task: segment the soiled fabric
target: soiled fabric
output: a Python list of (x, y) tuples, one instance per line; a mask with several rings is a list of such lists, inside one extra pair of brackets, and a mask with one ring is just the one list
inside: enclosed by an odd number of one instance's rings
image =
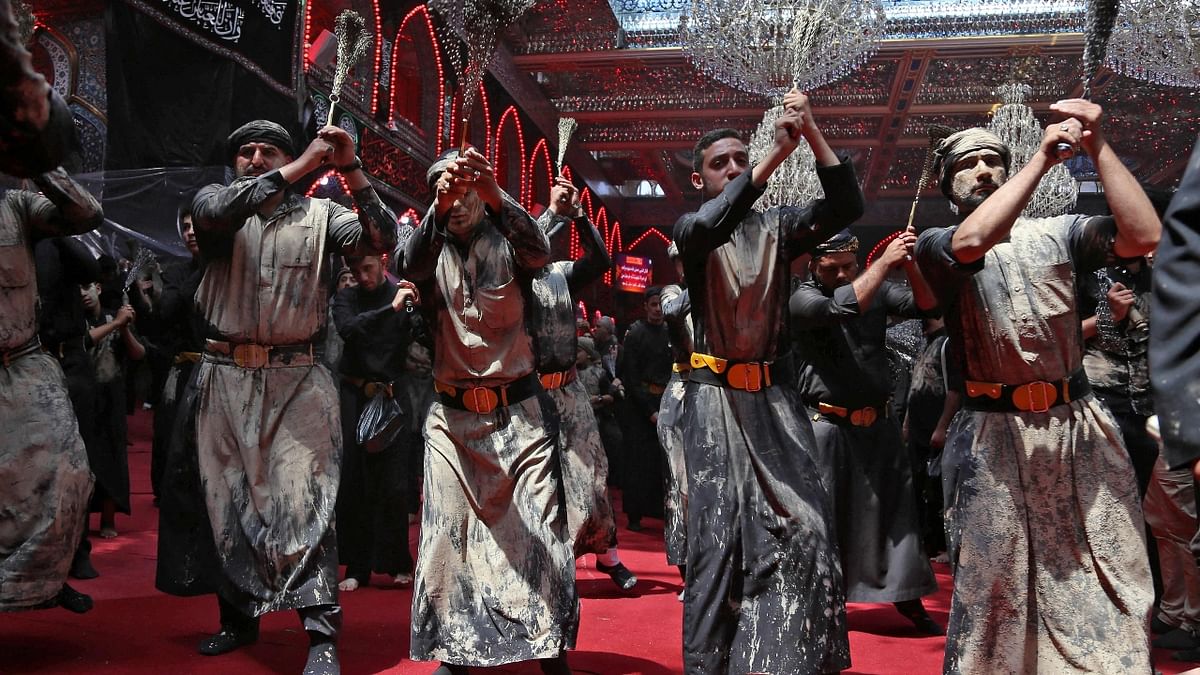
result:
[[(217, 554), (224, 570), (219, 594), (242, 613), (253, 616), (281, 609), (297, 609), (337, 603), (337, 561), (333, 517), (340, 474), (341, 427), (337, 386), (325, 366), (305, 360), (258, 369), (243, 368), (206, 353), (198, 367), (196, 428), (200, 474)], [(286, 189), (287, 184), (277, 170), (256, 178), (238, 178), (229, 188), (213, 185), (200, 189), (193, 206), (197, 239), (208, 262), (196, 298), (209, 338), (237, 343), (288, 345), (311, 343), (325, 334), (331, 285), (330, 252), (383, 254), (395, 244), (395, 220), (369, 187), (355, 192), (358, 213), (327, 200), (301, 198), (289, 193), (268, 217), (257, 213), (263, 203)]]
[[(949, 430), (946, 453), (958, 459), (951, 524), (957, 564), (944, 667), (947, 673), (1046, 672), (1147, 672), (1150, 668), (1147, 622), (1153, 598), (1137, 489), (1130, 460), (1113, 417), (1091, 394), (1041, 413), (961, 410)], [(959, 362), (965, 380), (1011, 384), (1060, 380), (1082, 367), (1081, 323), (1075, 305), (1075, 275), (1094, 271), (1111, 258), (1116, 229), (1112, 219), (1066, 216), (1052, 219), (1017, 219), (1009, 237), (973, 264), (959, 264), (952, 254), (951, 243), (955, 228), (928, 229), (917, 241), (917, 259), (945, 309), (949, 353)]]
[[(699, 382), (693, 377), (686, 386), (681, 426), (688, 473), (687, 556), (683, 646), (687, 673), (715, 674), (772, 673), (778, 675), (837, 671), (849, 664), (843, 588), (829, 499), (810, 454), (816, 444), (793, 387), (771, 385), (752, 393)], [(695, 350), (735, 361), (771, 363), (777, 356), (787, 300), (787, 275), (791, 260), (810, 250), (862, 214), (862, 197), (849, 162), (816, 169), (827, 197), (803, 208), (773, 208), (759, 215), (750, 208), (763, 192), (752, 184), (749, 170), (728, 184), (722, 193), (676, 223), (674, 233), (684, 265), (691, 303)]]
[[(52, 601), (63, 585), (85, 523), (87, 503), (92, 491), (92, 478), (61, 368), (52, 357), (36, 351), (0, 364), (0, 410), (4, 411), (5, 432), (0, 434), (0, 612), (31, 609)], [(96, 201), (62, 172), (39, 181), (54, 200), (28, 191), (9, 191), (0, 198), (0, 353), (15, 350), (36, 339), (38, 325), (34, 309), (38, 295), (32, 245), (40, 238), (84, 233), (97, 225), (103, 215)]]
[(172, 426), (168, 433), (163, 461), (156, 566), (155, 587), (165, 593), (184, 597), (203, 594), (216, 593), (221, 584), (222, 564), (217, 554), (199, 470), (196, 426), (198, 385), (196, 377), (198, 370), (195, 364), (185, 363), (175, 367), (176, 388), (171, 392)]
[[(436, 660), (468, 666), (494, 666), (524, 660), (555, 657), (574, 644), (578, 623), (578, 606), (574, 582), (574, 557), (568, 540), (557, 448), (557, 419), (553, 404), (544, 392), (485, 415), (452, 408), (435, 399), (425, 420), (425, 498), (413, 597), (410, 652), (414, 660)], [(422, 298), (436, 309), (434, 379), (456, 387), (501, 386), (534, 372), (533, 340), (523, 324), (528, 300), (521, 286), (549, 262), (549, 242), (525, 210), (505, 195), (500, 213), (487, 212), (466, 243), (451, 241), (432, 207), (406, 244), (404, 278), (433, 286)]]
[[(560, 418), (559, 437), (561, 471), (570, 540), (576, 557), (588, 553), (603, 553), (616, 543), (616, 528), (607, 489), (608, 463), (601, 440), (596, 418), (583, 385), (577, 380), (548, 392)], [(556, 261), (546, 266), (531, 281), (531, 321), (538, 372), (542, 374), (568, 371), (575, 367), (578, 344), (573, 296), (611, 267), (611, 262), (598, 231), (584, 215), (572, 220), (547, 210), (539, 219), (538, 226), (546, 233), (572, 225), (578, 233), (583, 255), (578, 261)]]
[[(832, 290), (814, 280), (801, 284), (789, 300), (798, 364), (798, 389), (810, 415), (817, 443), (812, 452), (833, 505), (847, 600), (851, 602), (896, 602), (912, 600), (936, 591), (937, 585), (921, 543), (912, 465), (900, 434), (899, 422), (888, 413), (893, 384), (885, 343), (888, 316), (916, 317), (921, 314), (908, 287), (885, 282), (869, 306), (860, 306), (851, 283)], [(838, 418), (821, 414), (817, 408), (820, 402), (854, 410), (868, 405), (880, 409), (879, 418), (869, 427), (854, 426)]]
[[(656, 424), (659, 439), (666, 461), (664, 492), (664, 537), (667, 562), (673, 565), (686, 565), (687, 536), (686, 523), (687, 488), (687, 472), (682, 440), (682, 429), (680, 425), (686, 380), (678, 372), (673, 372), (661, 400)], [(692, 350), (690, 304), (687, 291), (677, 285), (668, 285), (661, 291), (660, 298), (671, 337), (671, 342), (676, 363), (687, 364)]]

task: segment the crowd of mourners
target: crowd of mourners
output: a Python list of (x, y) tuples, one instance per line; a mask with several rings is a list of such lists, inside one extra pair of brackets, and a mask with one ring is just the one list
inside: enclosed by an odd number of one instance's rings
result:
[[(99, 252), (80, 236), (103, 224), (101, 205), (60, 166), (74, 131), (63, 101), (49, 90), (17, 38), (7, 2), (0, 2), (3, 63), (0, 170), (27, 181), (0, 198), (0, 612), (93, 606), (69, 581), (108, 574), (91, 562), (91, 537), (116, 538), (131, 507), (128, 416), (153, 415), (150, 478), (159, 519), (156, 588), (175, 596), (214, 594), (216, 631), (198, 644), (213, 657), (256, 642), (262, 614), (295, 609), (310, 640), (305, 675), (339, 673), (340, 595), (378, 584), (412, 587), (410, 657), (438, 663), (438, 675), (532, 660), (546, 673), (567, 673), (580, 620), (575, 570), (586, 554), (626, 592), (640, 583), (620, 558), (613, 496), (619, 494), (628, 531), (662, 528), (667, 563), (680, 571), (683, 662), (687, 673), (830, 673), (850, 667), (846, 603), (889, 603), (923, 635), (946, 635), (945, 673), (1151, 672), (1151, 645), (1200, 662), (1200, 572), (1196, 559), (1197, 357), (1195, 280), (1200, 154), (1194, 155), (1178, 195), (1144, 191), (1105, 139), (1103, 108), (1082, 98), (1056, 102), (1038, 153), (1017, 169), (1004, 142), (983, 128), (958, 131), (936, 145), (934, 176), (959, 223), (897, 232), (867, 265), (851, 228), (866, 206), (852, 164), (829, 147), (805, 94), (786, 95), (770, 147), (755, 165), (738, 131), (718, 128), (697, 140), (692, 177), (702, 202), (673, 225), (671, 285), (647, 289), (636, 320), (581, 316), (576, 299), (613, 265), (572, 181), (558, 176), (534, 216), (498, 186), (490, 159), (470, 145), (441, 154), (424, 175), (434, 200), (415, 227), (402, 226), (371, 185), (347, 131), (327, 125), (303, 147), (276, 121), (253, 120), (230, 132), (226, 146), (233, 182), (199, 186), (180, 198), (176, 225), (188, 257), (157, 259), (144, 248), (116, 245)], [(1110, 214), (1030, 218), (1021, 214), (1064, 144), (1091, 157)], [(824, 197), (809, 204), (754, 209), (773, 173), (802, 142), (811, 148)], [(293, 186), (330, 167), (346, 180), (349, 202), (300, 196)], [(933, 564), (948, 564), (955, 582), (948, 626), (937, 623), (921, 600), (938, 589)], [(583, 251), (579, 259), (553, 260), (552, 241), (574, 236)]]

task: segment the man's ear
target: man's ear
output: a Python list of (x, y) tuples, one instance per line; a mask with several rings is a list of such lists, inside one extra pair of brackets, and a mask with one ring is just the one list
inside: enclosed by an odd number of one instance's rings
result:
[(694, 188), (698, 190), (703, 190), (703, 179), (700, 173), (694, 171), (691, 175), (691, 182)]

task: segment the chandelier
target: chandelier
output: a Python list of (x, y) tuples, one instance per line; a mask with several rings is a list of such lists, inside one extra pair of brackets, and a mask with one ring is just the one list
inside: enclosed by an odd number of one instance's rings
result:
[[(753, 209), (762, 212), (772, 207), (789, 205), (802, 206), (824, 197), (824, 192), (816, 173), (814, 152), (802, 136), (797, 147), (773, 172), (763, 194), (755, 204)], [(759, 163), (774, 144), (775, 131), (774, 125), (783, 112), (782, 106), (776, 106), (766, 111), (762, 121), (752, 135), (749, 150), (751, 164)]]
[(794, 86), (808, 90), (843, 77), (866, 61), (884, 34), (886, 20), (880, 0), (691, 0), (690, 7), (680, 22), (680, 36), (684, 51), (697, 68), (717, 80), (735, 88), (758, 94), (780, 97)]
[(1122, 0), (1114, 29), (1108, 45), (1106, 65), (1124, 75), (1156, 84), (1186, 87), (1200, 87), (1200, 0)]
[[(1011, 157), (1009, 177), (1023, 168), (1040, 149), (1044, 131), (1035, 116), (1032, 109), (1023, 103), (1033, 90), (1026, 84), (1009, 83), (998, 88), (996, 92), (1001, 98), (1002, 104), (994, 113), (989, 129), (1008, 145)], [(1065, 165), (1059, 162), (1044, 175), (1021, 215), (1032, 218), (1047, 218), (1067, 214), (1075, 205), (1078, 193), (1078, 185)]]

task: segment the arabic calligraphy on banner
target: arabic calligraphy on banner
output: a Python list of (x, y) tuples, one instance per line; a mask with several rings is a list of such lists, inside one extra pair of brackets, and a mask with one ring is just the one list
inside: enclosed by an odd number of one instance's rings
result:
[[(247, 12), (233, 0), (162, 0), (162, 2), (179, 16), (200, 26), (223, 40), (237, 42), (241, 39)], [(288, 9), (288, 0), (254, 0), (254, 5), (268, 21), (277, 27), (283, 22)]]

